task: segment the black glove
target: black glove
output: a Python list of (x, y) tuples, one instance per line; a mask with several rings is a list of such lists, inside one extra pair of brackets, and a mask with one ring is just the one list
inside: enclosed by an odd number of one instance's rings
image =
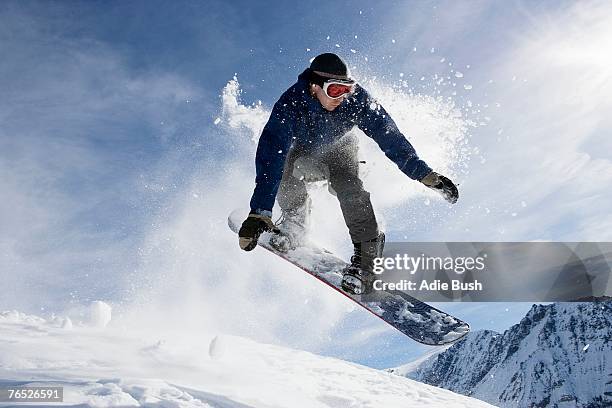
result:
[(239, 231), (239, 244), (241, 248), (246, 251), (250, 251), (256, 247), (259, 238), (262, 233), (268, 231), (276, 233), (280, 232), (275, 226), (270, 217), (263, 215), (251, 213), (243, 223)]
[(458, 190), (454, 183), (448, 178), (444, 176), (432, 171), (426, 176), (421, 180), (422, 183), (433, 190), (439, 193), (443, 196), (445, 200), (452, 204), (456, 203), (458, 198), (459, 194)]

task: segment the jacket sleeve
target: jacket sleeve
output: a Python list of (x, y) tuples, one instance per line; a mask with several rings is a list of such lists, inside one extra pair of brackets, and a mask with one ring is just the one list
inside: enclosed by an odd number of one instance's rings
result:
[(250, 203), (251, 210), (255, 212), (270, 215), (273, 207), (280, 183), (287, 154), (292, 142), (295, 125), (295, 107), (284, 95), (274, 106), (269, 119), (263, 130), (259, 140), (256, 155), (256, 185)]
[(422, 160), (418, 156), (414, 148), (411, 144), (400, 131), (394, 121), (382, 106), (377, 101), (372, 98), (364, 88), (358, 86), (357, 90), (355, 94), (357, 111), (357, 125), (364, 133), (375, 141), (388, 158), (396, 164), (402, 172), (412, 179), (419, 181), (433, 170)]

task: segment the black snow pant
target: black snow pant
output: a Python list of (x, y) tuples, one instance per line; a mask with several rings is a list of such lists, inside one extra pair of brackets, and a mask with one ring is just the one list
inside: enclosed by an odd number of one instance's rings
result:
[[(283, 211), (289, 213), (299, 211), (301, 217), (307, 218), (309, 214), (309, 200), (306, 184), (309, 180), (326, 178), (338, 199), (352, 242), (357, 243), (372, 240), (378, 236), (378, 224), (372, 206), (369, 192), (365, 191), (362, 182), (359, 177), (358, 140), (355, 135), (347, 134), (323, 153), (314, 155), (304, 153), (297, 149), (292, 149), (287, 158), (277, 198), (279, 205)], [(304, 172), (311, 174), (314, 167), (320, 177), (303, 177)]]

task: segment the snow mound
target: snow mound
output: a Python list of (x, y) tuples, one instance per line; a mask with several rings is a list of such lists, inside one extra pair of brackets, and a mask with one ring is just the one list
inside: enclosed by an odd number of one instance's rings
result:
[(100, 301), (95, 301), (91, 303), (89, 310), (89, 322), (91, 326), (95, 327), (102, 328), (106, 327), (111, 320), (112, 310), (111, 306), (104, 302)]
[[(491, 407), (485, 403), (441, 389), (388, 373), (335, 359), (272, 345), (262, 344), (236, 336), (220, 335), (213, 337), (202, 335), (160, 339), (149, 334), (133, 332), (129, 330), (109, 327), (102, 331), (90, 326), (75, 326), (66, 331), (55, 318), (48, 320), (15, 312), (0, 312), (0, 386), (15, 385), (51, 385), (64, 387), (64, 403), (100, 407), (127, 407), (150, 406), (177, 407), (386, 407)], [(101, 315), (101, 323), (108, 323), (111, 309), (99, 304), (94, 306)]]

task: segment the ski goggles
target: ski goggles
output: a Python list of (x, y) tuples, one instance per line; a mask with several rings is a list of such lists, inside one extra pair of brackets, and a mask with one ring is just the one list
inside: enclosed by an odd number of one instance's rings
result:
[(343, 80), (331, 79), (324, 82), (322, 88), (324, 92), (329, 98), (336, 99), (342, 98), (344, 96), (353, 92), (355, 87), (355, 82), (349, 80), (345, 81)]

